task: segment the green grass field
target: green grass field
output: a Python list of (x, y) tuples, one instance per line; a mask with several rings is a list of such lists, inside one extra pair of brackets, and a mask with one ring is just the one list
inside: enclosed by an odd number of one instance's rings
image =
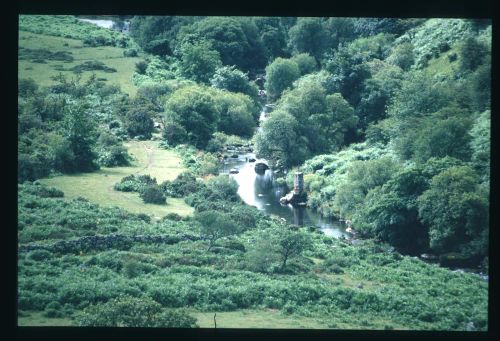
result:
[(71, 199), (81, 196), (103, 206), (117, 206), (134, 213), (144, 213), (158, 219), (169, 213), (176, 213), (182, 216), (190, 215), (194, 210), (181, 199), (168, 197), (166, 205), (145, 204), (137, 193), (130, 193), (115, 191), (112, 186), (124, 177), (131, 174), (149, 174), (160, 183), (166, 180), (172, 180), (185, 170), (180, 158), (175, 152), (158, 148), (156, 141), (130, 141), (124, 145), (134, 159), (130, 167), (101, 168), (98, 172), (56, 176), (40, 180), (41, 183), (58, 188), (64, 192), (66, 198)]
[(32, 78), (42, 86), (48, 86), (56, 83), (50, 78), (61, 73), (70, 79), (76, 77), (75, 73), (71, 71), (58, 71), (57, 66), (67, 69), (83, 63), (87, 61), (99, 61), (104, 63), (108, 67), (115, 68), (117, 72), (109, 73), (101, 71), (84, 71), (82, 74), (82, 81), (87, 80), (94, 72), (98, 78), (105, 78), (107, 84), (119, 85), (122, 90), (132, 96), (134, 96), (137, 90), (135, 86), (132, 82), (132, 75), (135, 70), (135, 64), (143, 58), (137, 57), (123, 57), (123, 48), (107, 46), (93, 47), (87, 47), (83, 45), (82, 41), (73, 39), (37, 34), (23, 31), (19, 31), (19, 47), (30, 49), (46, 49), (52, 52), (70, 52), (74, 59), (72, 62), (67, 62), (55, 60), (47, 60), (46, 63), (37, 63), (30, 60), (18, 60), (18, 78)]
[[(257, 309), (247, 309), (229, 312), (216, 312), (217, 328), (280, 329), (360, 329), (367, 328), (362, 324), (363, 319), (356, 321), (342, 316), (323, 318), (313, 318), (295, 315), (284, 315), (279, 310), (269, 309), (255, 310)], [(27, 311), (18, 317), (18, 326), (75, 326), (74, 320), (70, 318), (49, 318), (45, 316), (43, 312)], [(196, 318), (200, 328), (214, 328), (214, 312), (202, 312), (194, 310), (189, 310), (190, 315)], [(408, 329), (403, 326), (395, 326), (393, 321), (378, 320), (370, 317), (370, 329), (384, 329), (385, 325), (390, 324), (397, 330)]]

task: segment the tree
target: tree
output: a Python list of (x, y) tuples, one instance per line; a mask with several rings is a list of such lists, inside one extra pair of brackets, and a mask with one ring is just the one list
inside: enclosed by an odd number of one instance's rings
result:
[(166, 122), (163, 130), (163, 138), (167, 141), (169, 145), (174, 146), (187, 142), (188, 134), (186, 130), (180, 123), (171, 120)]
[(234, 202), (239, 201), (239, 197), (237, 193), (239, 185), (232, 177), (222, 175), (214, 177), (207, 181), (207, 188), (213, 192), (214, 197), (224, 200), (232, 201)]
[(298, 121), (291, 115), (282, 110), (276, 111), (276, 109), (264, 123), (261, 130), (256, 134), (255, 141), (255, 148), (257, 156), (270, 160), (279, 161), (282, 166), (286, 168), (299, 164), (305, 160), (307, 156), (307, 140), (298, 134), (299, 125)]
[(422, 221), (429, 226), (430, 246), (436, 253), (459, 252), (466, 253), (470, 256), (480, 255), (484, 256), (488, 254), (488, 243), (487, 234), (489, 223), (489, 207), (487, 194), (478, 188), (477, 176), (469, 166), (460, 166), (447, 169), (432, 178), (429, 189), (424, 192), (418, 199), (419, 216)]
[(221, 17), (213, 17), (207, 17), (181, 30), (177, 38), (180, 41), (189, 34), (211, 42), (214, 49), (219, 52), (221, 60), (224, 65), (234, 65), (239, 69), (247, 71), (262, 68), (265, 64), (265, 59), (264, 50), (258, 36), (258, 30), (251, 18)]
[(339, 212), (342, 217), (351, 218), (361, 206), (364, 199), (370, 190), (386, 183), (393, 175), (398, 168), (397, 162), (388, 157), (381, 157), (383, 158), (363, 161), (355, 161), (350, 164), (346, 179), (337, 187), (335, 196), (333, 202), (333, 207)]
[(280, 97), (283, 91), (288, 88), (291, 88), (293, 82), (300, 77), (300, 71), (296, 63), (288, 59), (281, 58), (279, 57), (266, 67), (266, 80), (265, 87), (269, 97), (272, 99), (276, 99)]
[(487, 181), (490, 177), (491, 140), (491, 112), (488, 110), (479, 115), (470, 131), (471, 139), (470, 143), (472, 152), (471, 160), (473, 163), (475, 168), (481, 176), (483, 180)]
[(321, 58), (327, 46), (329, 37), (326, 31), (323, 27), (321, 18), (299, 18), (294, 26), (289, 31), (289, 43), (292, 50), (296, 53), (308, 53), (316, 58), (318, 62)]
[(372, 76), (364, 81), (359, 104), (356, 108), (356, 113), (360, 120), (360, 125), (362, 129), (366, 129), (370, 123), (377, 122), (386, 117), (386, 108), (392, 98), (401, 85), (404, 73), (399, 67), (380, 61), (376, 60), (367, 64)]
[(289, 259), (299, 255), (305, 250), (309, 248), (311, 244), (310, 236), (303, 232), (298, 232), (285, 228), (279, 234), (277, 242), (277, 251), (280, 256), (281, 262), (281, 269), (284, 270), (286, 269), (286, 264)]
[(258, 88), (254, 83), (249, 81), (248, 75), (237, 69), (233, 66), (224, 66), (217, 69), (214, 74), (209, 83), (214, 87), (220, 89), (224, 89), (231, 92), (246, 94), (253, 100), (257, 103), (258, 101)]
[(416, 199), (428, 188), (428, 179), (423, 175), (422, 168), (414, 166), (398, 172), (382, 186), (370, 189), (361, 206), (356, 211), (353, 218), (353, 223), (360, 230), (388, 242), (405, 253), (418, 254), (427, 251), (429, 240), (427, 227), (422, 224), (418, 218), (418, 208)]
[(190, 16), (134, 16), (131, 22), (130, 30), (130, 34), (134, 40), (140, 46), (147, 52), (163, 56), (170, 53), (171, 47), (175, 42), (176, 36), (182, 26), (194, 22), (198, 18)]
[(212, 210), (209, 210), (197, 213), (196, 212), (195, 219), (201, 224), (201, 233), (204, 238), (208, 239), (209, 243), (207, 251), (210, 251), (213, 246), (217, 240), (223, 237), (227, 236), (232, 235), (238, 232), (238, 226), (232, 221), (228, 215)]
[(215, 132), (220, 119), (220, 115), (214, 98), (204, 87), (196, 86), (187, 86), (177, 90), (170, 96), (165, 105), (167, 121), (178, 123), (187, 133), (187, 141), (199, 148), (204, 148), (210, 139), (212, 134)]
[(260, 33), (260, 39), (265, 50), (265, 54), (268, 60), (273, 60), (278, 57), (284, 57), (286, 54), (286, 27), (281, 23), (283, 18), (273, 17), (255, 17), (254, 21), (258, 28)]
[(153, 113), (149, 111), (142, 108), (137, 107), (131, 109), (126, 116), (125, 126), (128, 133), (131, 137), (139, 136), (143, 139), (147, 139), (151, 138), (154, 127), (154, 123), (151, 117)]
[(201, 41), (194, 43), (184, 43), (181, 47), (181, 59), (179, 65), (180, 70), (182, 75), (197, 82), (205, 83), (209, 83), (209, 81), (214, 74), (216, 69), (222, 66), (219, 53), (213, 49), (210, 43), (206, 41)]
[(317, 68), (318, 65), (314, 57), (313, 57), (307, 53), (301, 53), (296, 55), (295, 55), (290, 59), (293, 61), (298, 65), (300, 72), (301, 76), (302, 75), (308, 74), (314, 72)]
[(274, 265), (279, 263), (281, 259), (278, 253), (277, 245), (275, 236), (273, 234), (266, 232), (261, 232), (254, 242), (248, 247), (248, 251), (245, 254), (246, 265), (249, 270), (258, 272), (267, 273), (271, 272)]
[(63, 123), (65, 134), (64, 136), (68, 143), (72, 156), (72, 163), (69, 162), (65, 162), (64, 167), (66, 172), (91, 171), (99, 168), (96, 162), (97, 158), (97, 154), (94, 150), (94, 146), (96, 142), (97, 137), (95, 133), (95, 124), (93, 120), (91, 120), (83, 105), (78, 104), (76, 105), (68, 106), (65, 115)]
[(258, 109), (254, 102), (246, 95), (239, 93), (233, 93), (225, 91), (217, 91), (213, 93), (220, 115), (218, 130), (230, 135), (234, 135), (246, 137), (251, 137), (254, 131), (256, 124), (254, 113), (258, 113)]
[(29, 79), (19, 79), (18, 84), (18, 95), (22, 97), (28, 97), (33, 95), (36, 93), (38, 89), (38, 84), (31, 78), (27, 78)]
[(463, 160), (468, 160), (471, 154), (470, 145), (470, 136), (468, 133), (471, 125), (469, 120), (458, 115), (458, 117), (452, 117), (442, 120), (430, 120), (426, 122), (425, 127), (418, 132), (418, 136), (414, 142), (414, 153), (415, 157), (418, 161), (423, 162), (432, 157), (443, 157), (448, 156)]
[(483, 65), (484, 60), (489, 53), (487, 46), (473, 37), (469, 37), (464, 41), (460, 47), (460, 68), (462, 72), (466, 72), (475, 71), (482, 63)]
[(278, 103), (276, 110), (282, 110), (294, 116), (298, 123), (298, 135), (306, 138), (308, 149), (312, 154), (337, 150), (344, 144), (344, 139), (349, 130), (355, 128), (357, 121), (354, 111), (339, 93), (328, 95), (318, 79), (306, 77), (298, 80), (295, 84), (294, 89), (286, 92)]
[(403, 43), (395, 46), (391, 51), (391, 53), (386, 60), (389, 63), (398, 66), (403, 70), (408, 71), (413, 64), (414, 64), (415, 60), (413, 52), (413, 45), (410, 43)]

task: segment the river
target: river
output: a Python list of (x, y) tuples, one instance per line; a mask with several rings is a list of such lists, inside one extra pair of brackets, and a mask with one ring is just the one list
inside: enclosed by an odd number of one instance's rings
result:
[[(257, 174), (254, 169), (255, 162), (250, 162), (251, 159), (256, 159), (256, 155), (252, 152), (242, 154), (238, 154), (237, 158), (227, 158), (223, 163), (220, 170), (220, 174), (228, 174), (239, 184), (238, 194), (246, 204), (256, 207), (266, 214), (278, 216), (285, 219), (289, 223), (301, 226), (317, 226), (325, 235), (337, 238), (344, 237), (350, 237), (349, 233), (345, 232), (346, 225), (337, 220), (324, 218), (319, 214), (311, 209), (306, 207), (294, 207), (290, 205), (284, 205), (280, 204), (279, 199), (288, 193), (286, 186), (279, 186), (273, 177), (273, 173), (271, 169), (266, 170), (265, 174), (261, 175)], [(265, 121), (267, 113), (263, 110), (260, 117), (261, 122)], [(230, 169), (235, 169), (239, 172), (236, 174), (229, 174)]]
[(128, 21), (121, 21), (105, 19), (98, 19), (82, 18), (78, 18), (79, 21), (85, 22), (104, 28), (113, 30), (120, 31), (125, 34), (128, 34), (130, 26), (130, 22)]

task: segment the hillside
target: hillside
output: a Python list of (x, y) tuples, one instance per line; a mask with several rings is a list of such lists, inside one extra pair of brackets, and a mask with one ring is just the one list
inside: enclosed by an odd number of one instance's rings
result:
[[(288, 328), (375, 330), (488, 331), (490, 321), (488, 314), (491, 100), (491, 20), (468, 19), (273, 17), (93, 16), (131, 27), (127, 34), (81, 21), (75, 16), (23, 15), (19, 17), (18, 84), (18, 326), (44, 326), (213, 328), (215, 313), (218, 328)], [(292, 190), (300, 200), (283, 203)]]

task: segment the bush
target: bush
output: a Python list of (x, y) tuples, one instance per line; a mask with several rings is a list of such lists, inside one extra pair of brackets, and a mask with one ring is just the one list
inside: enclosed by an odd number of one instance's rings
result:
[(140, 197), (142, 198), (145, 203), (162, 204), (166, 204), (166, 198), (165, 196), (159, 187), (155, 186), (149, 186), (145, 188), (140, 192)]
[(164, 311), (160, 305), (147, 296), (136, 298), (129, 296), (121, 296), (105, 303), (87, 307), (78, 318), (78, 325), (83, 326), (110, 327), (159, 327), (182, 328), (188, 328), (197, 327), (196, 319), (192, 317), (183, 311)]
[(45, 316), (51, 318), (62, 317), (63, 315), (62, 310), (61, 312), (62, 307), (59, 302), (53, 301), (46, 305), (44, 313)]
[(48, 259), (52, 257), (52, 253), (50, 251), (44, 250), (33, 250), (35, 251), (31, 251), (28, 255), (28, 259), (31, 259), (37, 261), (43, 261)]
[(147, 62), (143, 61), (140, 61), (135, 64), (135, 71), (139, 74), (144, 75), (148, 66)]
[(124, 57), (137, 57), (138, 55), (138, 53), (136, 49), (130, 48), (132, 49), (127, 49), (123, 51), (123, 53)]
[(102, 71), (108, 73), (112, 73), (117, 72), (117, 70), (113, 68), (106, 66), (103, 62), (97, 61), (86, 61), (83, 63), (78, 65), (71, 68), (70, 70), (76, 73), (80, 73), (84, 71)]
[(120, 182), (114, 185), (114, 189), (118, 191), (131, 192), (142, 192), (145, 188), (149, 186), (153, 186), (153, 187), (157, 186), (156, 179), (152, 178), (148, 175), (130, 175), (122, 178)]
[(33, 182), (35, 183), (26, 183), (17, 187), (20, 189), (22, 188), (25, 192), (34, 195), (44, 198), (60, 198), (64, 197), (64, 193), (60, 190), (57, 189), (53, 187), (48, 187), (43, 185), (38, 182)]

